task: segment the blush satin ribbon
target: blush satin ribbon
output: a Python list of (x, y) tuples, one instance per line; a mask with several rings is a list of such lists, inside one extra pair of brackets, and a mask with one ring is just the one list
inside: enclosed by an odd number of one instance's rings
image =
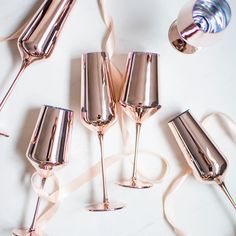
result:
[[(77, 190), (84, 185), (88, 183), (97, 176), (101, 174), (101, 163), (97, 161), (97, 163), (73, 180), (68, 183), (64, 186), (60, 187), (57, 179), (55, 175), (52, 176), (56, 186), (59, 188), (51, 194), (46, 193), (45, 191), (40, 188), (36, 187), (36, 183), (34, 181), (35, 176), (37, 173), (34, 174), (32, 178), (32, 184), (35, 191), (39, 196), (47, 200), (50, 204), (38, 218), (37, 220), (36, 227), (40, 232), (44, 224), (49, 221), (56, 212), (58, 208), (60, 202), (70, 195), (72, 193)], [(140, 151), (140, 153), (145, 155), (148, 154), (148, 157), (159, 158), (162, 163), (162, 169), (159, 176), (156, 178), (152, 179), (144, 174), (142, 172), (139, 168), (138, 170), (138, 175), (142, 180), (146, 180), (150, 181), (154, 184), (161, 183), (159, 182), (163, 181), (168, 171), (169, 167), (168, 163), (165, 158), (154, 152), (146, 151)], [(122, 153), (110, 156), (105, 158), (104, 162), (105, 166), (105, 170), (122, 160), (134, 154), (133, 151), (129, 153)]]
[[(47, 202), (52, 203), (53, 203), (53, 212), (51, 211), (47, 216), (49, 220), (55, 213), (59, 206), (61, 194), (61, 190), (59, 178), (57, 176), (54, 172), (47, 178), (47, 183), (49, 179), (50, 179), (54, 188), (56, 193), (52, 196), (40, 187), (36, 185), (36, 177), (41, 178), (41, 177), (37, 171), (32, 175), (31, 180), (31, 184), (35, 193), (42, 199), (45, 199)], [(39, 233), (41, 232), (43, 227), (43, 223), (37, 219), (36, 220), (35, 229), (37, 233)]]
[[(171, 215), (170, 210), (168, 206), (169, 200), (174, 197), (174, 194), (179, 191), (181, 187), (184, 183), (188, 176), (190, 176), (192, 173), (191, 169), (189, 169), (184, 172), (174, 179), (163, 196), (163, 211), (165, 218), (167, 222), (176, 234), (178, 236), (187, 236), (187, 235), (183, 230), (178, 227), (174, 221), (173, 217)], [(225, 130), (231, 140), (235, 143), (236, 143), (236, 122), (229, 116), (227, 114), (220, 112), (215, 112), (207, 115), (201, 120), (201, 124), (203, 125), (214, 118), (219, 124), (223, 130)], [(226, 127), (230, 126), (235, 128), (234, 130), (226, 128)]]

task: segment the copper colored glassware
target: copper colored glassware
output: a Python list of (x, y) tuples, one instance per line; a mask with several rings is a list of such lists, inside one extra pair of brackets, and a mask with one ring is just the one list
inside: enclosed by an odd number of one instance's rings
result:
[(226, 195), (235, 209), (236, 209), (236, 204), (231, 196), (228, 191), (223, 180), (225, 172), (227, 168), (227, 163), (226, 159), (213, 142), (198, 122), (194, 118), (188, 110), (173, 119), (169, 122), (169, 126), (180, 148), (183, 153), (186, 160), (193, 172), (193, 174), (197, 179), (206, 183), (217, 183)]
[(18, 48), (22, 58), (22, 64), (20, 69), (16, 77), (0, 102), (0, 111), (1, 111), (14, 88), (20, 76), (23, 72), (32, 62), (48, 58), (52, 53), (60, 33), (67, 17), (75, 1), (76, 0), (45, 0), (39, 9), (32, 18), (19, 37), (17, 41)]
[(169, 31), (169, 40), (173, 47), (179, 51), (186, 54), (191, 54), (195, 52), (202, 47), (209, 46), (220, 38), (222, 34), (227, 27), (230, 21), (231, 17), (231, 8), (226, 0), (189, 0), (183, 7), (180, 11), (178, 16), (176, 20), (171, 24)]
[(126, 180), (119, 182), (119, 185), (126, 187), (142, 189), (143, 188), (148, 188), (152, 186), (152, 183), (141, 181), (137, 179), (137, 164), (139, 141), (140, 131), (142, 122), (151, 116), (161, 108), (159, 101), (158, 83), (159, 75), (158, 63), (159, 61), (159, 55), (155, 53), (141, 52), (133, 52), (129, 53), (127, 62), (126, 69), (123, 86), (120, 99), (120, 103), (125, 112), (130, 116), (130, 118), (136, 122), (136, 132), (135, 149), (133, 171), (132, 176), (130, 180)]
[(95, 52), (82, 55), (82, 63), (81, 100), (81, 119), (84, 125), (88, 128), (97, 133), (99, 140), (101, 155), (102, 180), (103, 188), (103, 202), (98, 204), (93, 204), (88, 206), (88, 210), (93, 211), (109, 211), (122, 209), (125, 205), (122, 203), (113, 203), (109, 202), (108, 197), (104, 167), (104, 153), (103, 140), (105, 131), (116, 121), (116, 117), (114, 97), (111, 78), (110, 64), (108, 54), (104, 52)]
[[(29, 160), (33, 166), (37, 169), (38, 173), (42, 179), (41, 182), (41, 188), (43, 189), (46, 181), (49, 176), (52, 175), (55, 168), (63, 166), (68, 163), (68, 152), (69, 146), (72, 127), (73, 117), (73, 113), (72, 111), (60, 108), (48, 106), (43, 106), (41, 109), (29, 146), (26, 154)], [(36, 222), (38, 214), (40, 203), (40, 197), (38, 197), (32, 223), (29, 229), (17, 229), (13, 230), (13, 235), (18, 236), (43, 236), (41, 232), (37, 232), (36, 227)]]

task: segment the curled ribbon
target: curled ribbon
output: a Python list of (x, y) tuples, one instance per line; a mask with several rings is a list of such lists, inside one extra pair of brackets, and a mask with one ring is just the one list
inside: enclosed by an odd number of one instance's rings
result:
[(112, 57), (114, 52), (115, 46), (115, 42), (114, 29), (112, 17), (108, 16), (108, 15), (105, 8), (104, 0), (98, 0), (98, 5), (101, 17), (103, 21), (107, 28), (107, 32), (105, 34), (103, 38), (102, 45), (102, 50), (107, 51), (109, 55), (111, 59)]
[[(223, 128), (235, 143), (236, 143), (236, 133), (231, 130), (233, 129), (227, 128), (231, 125), (230, 124), (236, 128), (236, 123), (231, 117), (224, 113), (220, 112), (216, 112), (212, 113), (208, 114), (210, 115), (205, 116), (201, 122), (203, 124), (208, 121), (208, 120), (212, 118), (216, 118), (216, 119), (219, 123), (219, 124), (224, 126)], [(217, 119), (218, 118), (220, 119)]]
[[(184, 182), (189, 175), (192, 174), (192, 170), (187, 170), (186, 172), (182, 173), (179, 177), (175, 178), (173, 182), (171, 183), (163, 197), (163, 211), (167, 222), (171, 227), (176, 234), (178, 236), (187, 236), (187, 235), (183, 230), (176, 226), (175, 221), (174, 223), (173, 217), (171, 217), (170, 211), (168, 207), (168, 204), (170, 199), (180, 188), (184, 183)], [(220, 118), (220, 125), (224, 124), (223, 125), (223, 130), (228, 131), (225, 127), (229, 127), (227, 126), (232, 125), (236, 128), (236, 123), (231, 117), (224, 113), (220, 112), (215, 112), (207, 115), (201, 120), (201, 124), (203, 125), (208, 121), (213, 118)], [(236, 132), (233, 132), (230, 128), (228, 133), (227, 131), (227, 133), (234, 143), (235, 141), (236, 143)], [(219, 123), (219, 119), (215, 119), (218, 121)]]
[[(73, 180), (50, 195), (48, 195), (41, 190), (36, 188), (35, 190), (38, 194), (46, 199), (51, 203), (54, 203), (50, 207), (45, 210), (43, 214), (37, 219), (37, 229), (41, 229), (46, 222), (55, 214), (60, 202), (70, 195), (72, 193), (77, 190), (85, 184), (89, 182), (96, 177), (101, 174), (101, 163), (97, 161), (97, 163), (78, 177)], [(164, 171), (160, 174), (158, 178), (152, 180), (152, 183), (159, 183), (163, 180), (166, 175), (168, 171), (169, 167), (168, 163), (165, 158), (156, 153), (152, 152), (144, 152), (143, 153), (147, 154), (147, 153), (161, 160)], [(105, 170), (116, 163), (127, 157), (134, 154), (132, 152), (125, 154), (121, 153), (119, 154), (110, 156), (104, 159)], [(150, 180), (151, 179), (142, 174), (141, 170), (138, 170), (139, 175), (144, 179)]]
[[(125, 147), (126, 150), (129, 146), (131, 146), (129, 142), (130, 138), (129, 139), (130, 135), (129, 132), (125, 124), (126, 117), (119, 103), (120, 89), (121, 91), (122, 83), (122, 74), (116, 66), (111, 62), (110, 65), (111, 65), (111, 69), (113, 84), (115, 94), (116, 108), (119, 119), (119, 121), (123, 142), (126, 146)], [(105, 7), (104, 0), (98, 0), (98, 5), (101, 18), (106, 27), (107, 27), (107, 31), (104, 36), (102, 42), (102, 50), (108, 52), (110, 58), (112, 59), (112, 57), (114, 53), (116, 44), (115, 37), (114, 26), (112, 17), (108, 15)]]
[(36, 181), (36, 177), (42, 177), (38, 174), (37, 170), (31, 177), (31, 184), (35, 193), (37, 193), (37, 195), (46, 200), (53, 203), (58, 202), (58, 201), (60, 198), (60, 187), (59, 180), (56, 174), (53, 172), (54, 173), (47, 178), (50, 178), (52, 180), (53, 184), (58, 191), (57, 190), (57, 195), (52, 196), (40, 187), (37, 186)]
[(171, 217), (169, 206), (168, 202), (171, 196), (177, 192), (183, 184), (187, 177), (192, 173), (191, 170), (189, 170), (184, 173), (183, 173), (175, 179), (174, 180), (170, 185), (167, 190), (163, 197), (163, 213), (165, 218), (167, 222), (171, 227), (176, 234), (176, 235), (181, 236), (186, 236), (186, 234), (180, 229), (176, 226), (175, 225), (174, 221)]
[(39, 216), (36, 220), (35, 229), (37, 233), (43, 232), (42, 231), (42, 229), (45, 221), (47, 221), (54, 215), (57, 210), (59, 206), (60, 198), (60, 193), (61, 195), (59, 180), (57, 176), (54, 172), (50, 177), (47, 177), (51, 179), (51, 180), (55, 189), (56, 189), (56, 194), (55, 194), (52, 196), (43, 189), (42, 188), (37, 186), (35, 181), (36, 177), (42, 177), (37, 173), (39, 172), (36, 172), (32, 175), (31, 180), (31, 184), (33, 188), (33, 189), (38, 196), (40, 198), (45, 199), (48, 203), (53, 204), (53, 211), (49, 212), (52, 214), (48, 214), (46, 219), (45, 217), (44, 220), (44, 221), (38, 219), (40, 218)]

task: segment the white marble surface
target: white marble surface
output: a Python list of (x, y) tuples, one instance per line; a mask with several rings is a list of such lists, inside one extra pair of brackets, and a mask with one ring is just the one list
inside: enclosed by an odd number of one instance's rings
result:
[[(162, 109), (144, 124), (140, 144), (141, 148), (157, 152), (165, 156), (170, 162), (171, 170), (165, 181), (147, 190), (132, 190), (121, 188), (114, 184), (121, 176), (129, 176), (131, 169), (129, 161), (116, 164), (107, 171), (110, 199), (127, 203), (127, 208), (121, 211), (108, 213), (92, 213), (85, 210), (85, 206), (92, 201), (102, 201), (101, 181), (99, 177), (76, 191), (62, 203), (58, 212), (46, 226), (45, 231), (52, 236), (77, 235), (90, 236), (94, 235), (111, 236), (175, 236), (163, 217), (162, 206), (162, 197), (171, 181), (186, 168), (186, 164), (167, 126), (168, 119), (177, 113), (190, 108), (198, 119), (209, 112), (223, 111), (236, 120), (235, 95), (236, 82), (235, 78), (236, 70), (236, 22), (235, 17), (236, 1), (230, 0), (233, 14), (231, 23), (224, 37), (219, 43), (190, 56), (179, 54), (170, 46), (167, 36), (168, 29), (185, 0), (172, 1), (168, 0), (129, 0), (124, 1), (106, 0), (108, 12), (113, 16), (117, 45), (114, 60), (123, 72), (127, 52), (134, 50), (159, 52), (161, 56), (161, 97)], [(79, 120), (80, 98), (80, 57), (83, 52), (99, 51), (103, 35), (106, 29), (100, 18), (97, 2), (93, 0), (79, 0), (70, 15), (54, 53), (50, 59), (33, 64), (24, 73), (14, 93), (0, 115), (1, 124), (0, 128), (6, 130), (12, 137), (8, 139), (0, 137), (1, 162), (0, 167), (0, 236), (10, 235), (12, 227), (29, 226), (36, 197), (30, 186), (30, 176), (33, 170), (24, 156), (40, 106), (46, 104), (67, 107), (76, 110), (70, 164), (58, 172), (62, 185), (79, 175), (99, 160), (98, 144), (96, 136), (84, 128)], [(188, 236), (231, 236), (236, 235), (236, 221), (235, 212), (217, 187), (202, 184), (190, 177), (171, 202), (171, 211), (179, 226), (185, 230)], [(28, 15), (34, 4), (38, 5), (42, 1), (22, 0), (0, 0), (0, 35), (7, 35), (18, 27), (20, 21)], [(216, 122), (213, 122), (206, 127), (218, 145), (228, 158), (229, 166), (226, 176), (226, 183), (236, 199), (235, 171), (236, 165), (236, 146)], [(15, 75), (20, 65), (20, 58), (15, 41), (0, 43), (0, 85), (2, 91)], [(122, 141), (119, 127), (117, 123), (106, 135), (105, 145), (107, 156), (122, 151)], [(140, 157), (141, 169), (151, 175), (159, 171), (159, 164), (153, 161), (151, 166), (147, 159)], [(134, 124), (130, 122), (129, 127), (134, 139)]]

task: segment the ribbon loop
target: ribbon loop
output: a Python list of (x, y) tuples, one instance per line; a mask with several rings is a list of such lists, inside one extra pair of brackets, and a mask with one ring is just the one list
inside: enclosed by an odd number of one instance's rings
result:
[[(44, 213), (42, 213), (36, 220), (36, 222), (35, 227), (37, 232), (41, 232), (41, 230), (43, 227), (44, 223), (48, 221), (56, 212), (57, 209), (59, 205), (61, 193), (58, 177), (54, 173), (49, 177), (46, 179), (50, 178), (52, 181), (53, 185), (56, 190), (56, 194), (53, 195), (53, 196), (44, 190), (41, 186), (37, 186), (36, 179), (37, 178), (43, 179), (42, 178), (37, 171), (31, 176), (31, 184), (35, 193), (39, 196), (38, 197), (43, 199), (52, 204), (54, 206), (49, 206), (51, 214), (47, 214), (47, 216), (43, 216), (46, 214)], [(47, 208), (45, 211), (47, 212)]]

